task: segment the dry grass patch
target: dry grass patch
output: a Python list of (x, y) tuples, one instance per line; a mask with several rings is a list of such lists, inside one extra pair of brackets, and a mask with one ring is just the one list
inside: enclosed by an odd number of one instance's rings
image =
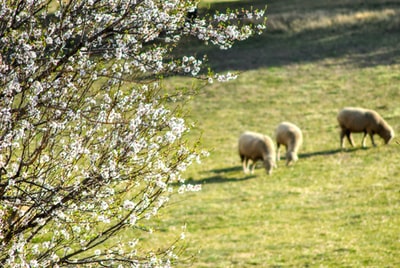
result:
[(340, 11), (340, 10), (331, 11), (327, 10), (315, 10), (308, 12), (293, 12), (277, 14), (278, 15), (273, 14), (268, 17), (268, 29), (272, 32), (289, 32), (298, 33), (304, 31), (316, 30), (333, 27), (339, 28), (344, 27), (355, 27), (353, 26), (376, 24), (383, 26), (386, 30), (394, 30), (400, 28), (400, 11), (395, 9), (387, 8), (389, 9), (377, 10), (366, 10), (351, 12), (347, 10)]

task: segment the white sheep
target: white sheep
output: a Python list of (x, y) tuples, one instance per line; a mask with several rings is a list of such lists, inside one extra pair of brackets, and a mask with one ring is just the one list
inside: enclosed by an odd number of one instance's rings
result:
[[(244, 174), (247, 174), (249, 170), (251, 164), (253, 164), (250, 172), (253, 174), (256, 163), (258, 160), (262, 160), (265, 168), (268, 174), (271, 174), (273, 167), (276, 167), (275, 160), (275, 150), (273, 142), (271, 138), (265, 135), (258, 133), (247, 131), (239, 136), (239, 153), (243, 167)], [(248, 162), (252, 160), (252, 163)]]
[(281, 122), (277, 127), (275, 131), (277, 146), (277, 161), (281, 160), (280, 159), (280, 145), (284, 145), (286, 149), (286, 165), (290, 165), (298, 160), (298, 156), (297, 153), (303, 142), (303, 137), (302, 132), (300, 128), (294, 124), (289, 122)]
[(364, 134), (362, 141), (362, 147), (366, 147), (365, 146), (366, 135), (369, 134), (373, 146), (376, 146), (373, 136), (374, 134), (378, 134), (385, 142), (385, 144), (388, 144), (394, 136), (394, 132), (390, 125), (375, 111), (373, 110), (355, 107), (347, 107), (338, 112), (337, 118), (339, 125), (341, 129), (340, 138), (341, 148), (344, 148), (344, 137), (346, 136), (352, 147), (354, 147), (354, 143), (351, 136), (351, 133), (358, 133), (363, 132)]

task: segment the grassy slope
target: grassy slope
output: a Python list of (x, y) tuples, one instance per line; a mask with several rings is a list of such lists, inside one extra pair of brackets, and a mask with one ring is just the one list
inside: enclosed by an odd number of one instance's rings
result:
[[(336, 114), (341, 107), (351, 105), (370, 107), (382, 114), (398, 133), (400, 129), (400, 82), (399, 20), (400, 6), (392, 1), (323, 1), (283, 1), (270, 1), (268, 7), (269, 29), (266, 34), (237, 45), (230, 51), (219, 51), (193, 44), (198, 54), (209, 53), (211, 66), (219, 71), (236, 70), (244, 71), (236, 81), (209, 86), (191, 102), (192, 119), (197, 122), (198, 129), (193, 131), (194, 136), (201, 132), (204, 147), (211, 151), (211, 155), (200, 165), (195, 165), (187, 171), (188, 182), (203, 184), (202, 192), (174, 197), (155, 232), (161, 236), (148, 242), (153, 243), (180, 232), (178, 225), (187, 224), (186, 257), (196, 254), (191, 267), (253, 267), (355, 266), (395, 267), (400, 265), (400, 171), (398, 158), (400, 145), (383, 146), (377, 136), (378, 147), (364, 149), (360, 149), (361, 135), (353, 135), (358, 148), (340, 151)], [(242, 131), (247, 129), (262, 132), (271, 136), (276, 125), (285, 119), (300, 125), (304, 134), (304, 144), (301, 150), (299, 163), (287, 168), (282, 160), (271, 176), (267, 176), (262, 168), (258, 168), (253, 176), (244, 176), (237, 153), (237, 138)], [(223, 9), (229, 5), (263, 5), (262, 1), (239, 1), (212, 5), (209, 7)], [(172, 83), (183, 83), (181, 78), (173, 78)]]

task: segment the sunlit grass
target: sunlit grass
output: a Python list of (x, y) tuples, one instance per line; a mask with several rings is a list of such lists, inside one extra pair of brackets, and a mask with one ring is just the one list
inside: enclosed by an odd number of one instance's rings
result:
[[(185, 174), (188, 183), (202, 184), (202, 192), (174, 196), (154, 230), (155, 238), (146, 241), (153, 244), (180, 235), (182, 225), (186, 226), (185, 252), (181, 259), (194, 257), (187, 266), (194, 267), (395, 267), (399, 265), (400, 243), (400, 178), (398, 137), (387, 147), (377, 136), (378, 146), (373, 148), (368, 138), (366, 149), (361, 149), (361, 134), (353, 135), (357, 147), (340, 150), (336, 114), (343, 106), (361, 106), (377, 110), (394, 129), (396, 133), (400, 131), (399, 83), (400, 79), (400, 53), (394, 44), (399, 41), (393, 31), (397, 26), (398, 8), (383, 1), (377, 6), (370, 1), (360, 9), (354, 9), (352, 1), (326, 2), (326, 8), (314, 1), (302, 1), (302, 7), (295, 1), (272, 2), (268, 9), (271, 28), (280, 23), (286, 27), (267, 30), (267, 34), (234, 47), (232, 52), (215, 52), (211, 50), (210, 64), (221, 71), (244, 70), (236, 81), (222, 84), (216, 83), (205, 88), (190, 103), (190, 119), (198, 125), (191, 133), (194, 138), (201, 134), (203, 145), (211, 154), (201, 165), (195, 164)], [(300, 151), (300, 159), (294, 166), (286, 167), (283, 159), (270, 177), (260, 165), (252, 176), (243, 174), (237, 150), (237, 138), (243, 130), (253, 130), (273, 136), (275, 127), (283, 120), (291, 121), (302, 128), (304, 136), (304, 144)], [(172, 78), (166, 84), (183, 86), (188, 83), (186, 79)], [(228, 7), (229, 3), (215, 3), (219, 8)], [(251, 3), (261, 5), (261, 1), (251, 1)], [(283, 14), (288, 15), (287, 20), (282, 19)], [(297, 7), (300, 12), (293, 11)]]
[[(312, 266), (392, 266), (399, 263), (396, 256), (399, 252), (400, 197), (398, 190), (400, 186), (398, 161), (399, 145), (394, 143), (384, 147), (379, 137), (379, 146), (373, 149), (368, 139), (368, 149), (360, 149), (362, 134), (354, 134), (356, 148), (340, 151), (339, 146), (339, 132), (336, 120), (336, 113), (342, 106), (361, 106), (373, 108), (383, 115), (396, 131), (400, 130), (398, 100), (400, 96), (398, 86), (400, 69), (399, 65), (356, 68), (339, 64), (326, 67), (322, 62), (260, 69), (243, 73), (236, 81), (225, 84), (215, 84), (207, 88), (191, 102), (192, 119), (197, 122), (198, 128), (192, 135), (202, 132), (203, 146), (211, 151), (210, 157), (204, 160), (202, 165), (195, 165), (186, 174), (188, 182), (203, 184), (202, 192), (174, 197), (166, 215), (161, 222), (163, 236), (181, 232), (175, 227), (186, 224), (188, 249), (186, 257), (196, 255), (192, 267), (260, 267), (283, 266), (295, 267)], [(237, 148), (237, 138), (242, 130), (254, 130), (273, 136), (275, 126), (282, 120), (288, 120), (300, 125), (304, 134), (304, 145), (300, 152), (300, 161), (293, 166), (286, 167), (283, 160), (269, 177), (262, 168), (257, 168), (254, 176), (245, 176), (241, 169)]]
[(388, 8), (389, 9), (375, 10), (345, 10), (332, 12), (332, 11), (326, 9), (300, 13), (295, 11), (282, 13), (270, 16), (268, 24), (270, 30), (278, 32), (289, 32), (287, 31), (297, 32), (322, 29), (329, 27), (341, 28), (342, 27), (349, 27), (361, 25), (365, 24), (365, 27), (371, 27), (371, 24), (383, 25), (381, 26), (383, 27), (392, 29), (400, 27), (399, 13), (398, 9)]

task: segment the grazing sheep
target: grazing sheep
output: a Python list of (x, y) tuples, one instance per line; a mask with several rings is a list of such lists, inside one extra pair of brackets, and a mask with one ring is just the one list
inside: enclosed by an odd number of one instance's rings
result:
[(248, 161), (251, 160), (253, 165), (251, 169), (251, 174), (253, 174), (256, 163), (258, 160), (262, 160), (265, 168), (268, 174), (271, 174), (274, 166), (275, 168), (275, 150), (273, 142), (271, 138), (262, 134), (246, 131), (240, 136), (239, 141), (239, 153), (243, 167), (244, 174), (248, 173), (251, 163)]
[(364, 134), (362, 141), (362, 147), (366, 147), (365, 146), (366, 135), (369, 134), (372, 142), (373, 146), (376, 146), (373, 136), (374, 134), (378, 134), (385, 142), (385, 144), (388, 144), (394, 136), (394, 132), (390, 125), (376, 112), (372, 110), (361, 108), (347, 107), (338, 112), (337, 119), (341, 128), (340, 139), (341, 144), (341, 148), (344, 148), (344, 137), (346, 136), (352, 147), (354, 147), (354, 143), (351, 136), (351, 132), (358, 133), (363, 132)]
[(280, 145), (284, 145), (286, 148), (286, 165), (290, 165), (292, 163), (296, 162), (298, 159), (297, 153), (303, 141), (302, 131), (296, 125), (289, 122), (283, 122), (278, 125), (275, 132), (276, 136), (277, 148), (277, 161), (281, 160), (280, 159)]

